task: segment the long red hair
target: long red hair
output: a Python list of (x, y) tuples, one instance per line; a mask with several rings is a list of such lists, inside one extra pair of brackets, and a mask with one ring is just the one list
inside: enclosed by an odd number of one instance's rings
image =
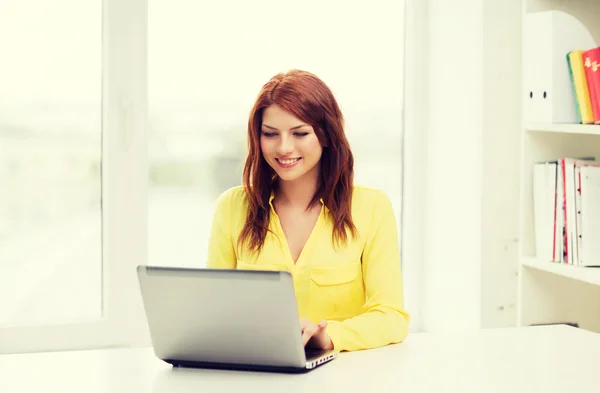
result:
[(310, 205), (314, 204), (322, 198), (325, 205), (331, 212), (334, 223), (332, 236), (334, 243), (348, 240), (347, 229), (355, 236), (356, 230), (351, 215), (354, 158), (344, 132), (344, 117), (330, 89), (316, 76), (306, 71), (292, 70), (286, 73), (280, 73), (271, 78), (262, 88), (250, 113), (248, 124), (248, 152), (243, 171), (243, 183), (248, 201), (248, 208), (246, 221), (239, 238), (239, 244), (247, 242), (251, 251), (261, 250), (268, 230), (270, 211), (269, 198), (276, 185), (277, 179), (276, 174), (263, 157), (260, 142), (263, 113), (266, 108), (274, 104), (278, 105), (312, 127), (323, 149), (321, 160), (321, 172), (318, 187)]

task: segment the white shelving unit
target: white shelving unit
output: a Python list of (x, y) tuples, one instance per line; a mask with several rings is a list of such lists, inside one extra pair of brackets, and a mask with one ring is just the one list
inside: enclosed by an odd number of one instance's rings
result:
[[(537, 259), (535, 253), (535, 234), (533, 208), (533, 163), (565, 157), (594, 156), (600, 161), (600, 125), (563, 124), (550, 121), (544, 122), (536, 118), (532, 120), (525, 103), (523, 109), (523, 128), (521, 146), (521, 166), (519, 226), (520, 240), (518, 287), (517, 322), (519, 326), (528, 326), (534, 324), (559, 323), (577, 323), (580, 328), (600, 332), (600, 268), (590, 267), (581, 267)], [(526, 13), (555, 10), (564, 12), (577, 18), (588, 30), (597, 46), (600, 46), (600, 1), (593, 0), (564, 1), (560, 0), (524, 0), (523, 21), (527, 24)], [(523, 58), (523, 93), (527, 101), (526, 90), (532, 84), (527, 82), (527, 57), (524, 53)], [(568, 40), (570, 36), (559, 36), (559, 40)], [(555, 95), (560, 94), (559, 88), (552, 91)], [(548, 65), (540, 61), (539, 68)], [(523, 34), (527, 31), (524, 25)]]

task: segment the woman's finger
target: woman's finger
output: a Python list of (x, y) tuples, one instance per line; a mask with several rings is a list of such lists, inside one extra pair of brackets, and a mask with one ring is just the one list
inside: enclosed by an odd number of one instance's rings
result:
[(301, 330), (303, 330), (307, 327), (311, 325), (311, 322), (306, 318), (301, 318), (300, 320)]
[(318, 326), (313, 324), (314, 325), (309, 326), (303, 330), (302, 338), (303, 340), (303, 345), (306, 345), (308, 341), (312, 338), (319, 329)]

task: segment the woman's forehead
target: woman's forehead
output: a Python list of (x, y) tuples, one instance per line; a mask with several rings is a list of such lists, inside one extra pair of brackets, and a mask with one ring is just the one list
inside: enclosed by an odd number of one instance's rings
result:
[(262, 125), (268, 128), (280, 130), (291, 130), (299, 128), (304, 126), (308, 126), (308, 124), (295, 116), (278, 105), (271, 105), (264, 110), (262, 120)]

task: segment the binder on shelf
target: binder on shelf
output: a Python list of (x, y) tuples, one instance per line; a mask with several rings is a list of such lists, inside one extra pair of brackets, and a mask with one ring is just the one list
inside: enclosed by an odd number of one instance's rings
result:
[(580, 261), (579, 266), (600, 266), (600, 171), (600, 167), (590, 166), (584, 166), (580, 168), (581, 181), (580, 186), (581, 213), (580, 211), (581, 231), (580, 233), (581, 239)]
[(552, 162), (542, 162), (534, 164), (533, 178), (534, 218), (536, 257), (545, 261), (560, 261), (559, 257), (558, 240), (555, 226), (557, 207), (556, 203), (557, 179), (557, 161)]
[(578, 19), (567, 13), (553, 10), (525, 14), (523, 55), (524, 65), (524, 113), (527, 123), (572, 123), (577, 124), (579, 122), (571, 80), (567, 63), (565, 59), (566, 54), (572, 51), (591, 48), (596, 46), (593, 38), (587, 29)]

